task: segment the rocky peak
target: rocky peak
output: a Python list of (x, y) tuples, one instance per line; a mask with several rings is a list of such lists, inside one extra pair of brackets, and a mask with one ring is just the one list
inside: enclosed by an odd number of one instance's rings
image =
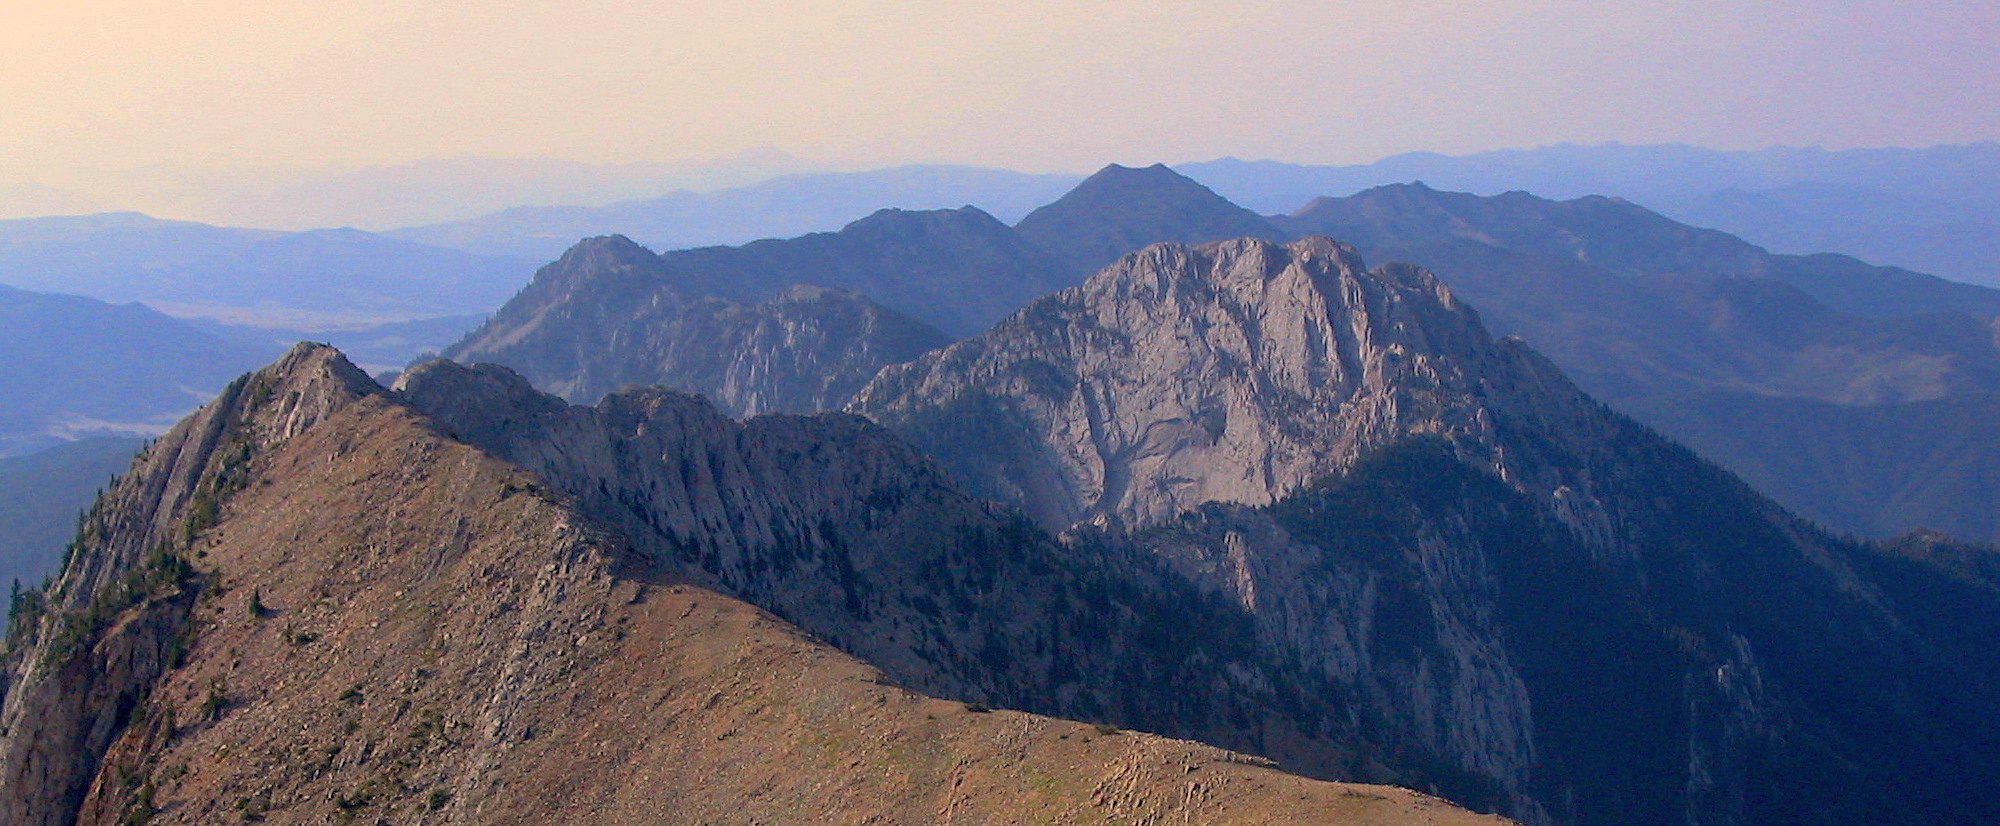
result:
[[(1371, 446), (1413, 434), (1441, 434), (1475, 450), (1491, 450), (1487, 396), (1497, 380), (1530, 374), (1540, 384), (1545, 364), (1513, 357), (1487, 335), (1474, 314), (1431, 274), (1395, 264), (1367, 272), (1353, 248), (1322, 237), (1282, 245), (1246, 238), (1195, 247), (1165, 243), (1131, 254), (1081, 286), (1035, 303), (986, 334), (884, 372), (858, 395), (852, 409), (875, 417), (930, 450), (984, 493), (1019, 502), (1051, 529), (1102, 516), (1148, 524), (1205, 501), (1265, 504), (1345, 465)], [(1497, 453), (1480, 460), (1500, 470)]]
[(1203, 185), (1160, 164), (1138, 169), (1113, 164), (1084, 180), (1062, 198), (1027, 215), (1015, 228), (1024, 238), (1067, 262), (1080, 273), (1092, 273), (1127, 253), (1154, 243), (1169, 242), (1196, 244), (1236, 237), (1280, 238), (1283, 233), (1259, 216), (1226, 200)]

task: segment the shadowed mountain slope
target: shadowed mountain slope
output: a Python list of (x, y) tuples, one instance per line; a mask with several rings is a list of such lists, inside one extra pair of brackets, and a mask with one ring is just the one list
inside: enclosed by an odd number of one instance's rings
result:
[[(1996, 292), (1832, 257), (1773, 256), (1724, 234), (1682, 226), (1631, 204), (1597, 197), (1557, 203), (1521, 193), (1486, 198), (1413, 186), (1382, 187), (1345, 199), (1322, 199), (1287, 221), (1352, 237), (1371, 257), (1412, 261), (1433, 269), (1476, 305), (1497, 331), (1524, 336), (1592, 393), (1711, 456), (1805, 515), (1836, 527), (1884, 537), (1921, 526), (1982, 540), (1996, 537), (1988, 514), (2000, 505), (2000, 430), (1994, 430), (1991, 396), (2000, 392), (2000, 346), (1996, 346)], [(1844, 292), (1825, 302), (1829, 284), (1842, 279)], [(1828, 274), (1816, 285), (1800, 274)]]
[(1885, 552), (1822, 534), (1722, 471), (1582, 395), (1549, 363), (1516, 341), (1496, 340), (1431, 274), (1400, 264), (1365, 272), (1353, 250), (1320, 238), (1282, 246), (1247, 240), (1191, 248), (1164, 244), (1127, 257), (1080, 287), (1041, 300), (987, 333), (882, 373), (853, 406), (906, 436), (981, 493), (1020, 503), (1048, 528), (1097, 533), (1159, 559), (1250, 613), (1262, 651), (1298, 657), (1362, 708), (1377, 741), (1419, 745), (1442, 761), (1427, 772), (1463, 798), (1482, 793), (1525, 820), (1573, 823), (1921, 822), (1990, 816), (2000, 687), (1967, 637), (1913, 626), (1912, 582), (1949, 580), (1949, 572), (1908, 565), (1896, 583), (1870, 577)]
[[(277, 366), (248, 377), (151, 448), (91, 513), (77, 558), (51, 591), (14, 612), (0, 717), (0, 804), (9, 824), (319, 822), (359, 819), (441, 823), (868, 822), (1148, 822), (1171, 816), (1218, 823), (1497, 824), (1404, 790), (1310, 782), (1211, 747), (922, 697), (885, 684), (883, 674), (744, 603), (625, 540), (594, 505), (547, 489), (539, 477), (448, 435), (444, 427), (385, 393), (329, 349), (300, 347)], [(654, 405), (720, 419), (693, 398), (652, 392), (588, 412), (547, 399), (526, 409), (473, 410), (499, 397), (456, 397), (455, 425), (518, 447), (542, 424), (544, 459), (582, 459), (592, 433)], [(854, 430), (851, 420), (760, 419), (779, 431)], [(742, 531), (785, 531), (775, 511), (730, 510)], [(453, 366), (432, 380), (484, 381)], [(762, 565), (811, 562), (767, 555)]]

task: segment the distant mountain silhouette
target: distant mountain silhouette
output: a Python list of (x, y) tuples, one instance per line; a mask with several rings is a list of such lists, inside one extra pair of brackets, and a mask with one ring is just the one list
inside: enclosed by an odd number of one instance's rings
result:
[(1200, 243), (1242, 237), (1277, 238), (1283, 234), (1260, 216), (1230, 202), (1196, 182), (1162, 165), (1134, 169), (1112, 164), (1083, 181), (1059, 199), (1028, 214), (1015, 227), (1025, 239), (1065, 261), (1080, 276), (1092, 274), (1130, 251), (1158, 242)]
[(1319, 166), (1230, 159), (1180, 165), (1176, 168), (1238, 203), (1265, 213), (1290, 212), (1313, 197), (1347, 195), (1380, 185), (1420, 180), (1439, 188), (1494, 195), (1518, 189), (1561, 200), (1596, 195), (1625, 197), (1685, 223), (1724, 230), (1774, 250), (1801, 254), (1833, 252), (2000, 288), (2000, 155), (2000, 142), (1916, 149), (1862, 149), (1842, 151), (1781, 147), (1750, 151), (1722, 151), (1689, 146), (1566, 145), (1455, 156), (1426, 153), (1398, 155), (1365, 165)]
[(733, 244), (834, 230), (883, 208), (929, 210), (974, 205), (1010, 221), (1061, 194), (1079, 179), (1069, 175), (1039, 175), (972, 167), (920, 165), (850, 173), (809, 173), (789, 175), (746, 187), (702, 193), (680, 192), (600, 207), (524, 206), (465, 221), (408, 228), (386, 233), (394, 237), (484, 254), (551, 260), (580, 238), (618, 234), (659, 250)]
[(84, 297), (37, 293), (0, 286), (0, 456), (30, 451), (71, 439), (91, 435), (159, 433), (247, 368), (269, 359), (278, 348), (263, 348), (225, 341), (137, 304), (114, 305)]
[(1995, 338), (2000, 292), (1837, 256), (1778, 256), (1723, 233), (1686, 227), (1625, 201), (1597, 197), (1558, 202), (1516, 192), (1488, 198), (1400, 184), (1320, 201), (1275, 222), (1296, 232), (1322, 232), (1353, 240), (1368, 256), (1416, 262), (1438, 272), (1500, 332), (1524, 336), (1594, 394), (1700, 450), (1802, 513), (1830, 525), (1882, 537), (1925, 526), (1982, 541), (2000, 540), (1992, 514), (2000, 509), (2000, 473), (2000, 354)]
[(528, 261), (474, 255), (347, 229), (286, 233), (163, 220), (129, 213), (0, 222), (0, 283), (27, 289), (78, 294), (115, 302), (141, 301), (179, 313), (281, 324), (331, 319), (376, 322), (489, 311), (507, 299), (534, 268)]

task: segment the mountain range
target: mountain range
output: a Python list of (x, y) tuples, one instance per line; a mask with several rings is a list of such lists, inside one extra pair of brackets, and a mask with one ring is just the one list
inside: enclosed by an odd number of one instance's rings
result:
[[(1992, 818), (2000, 682), (1987, 641), (2000, 625), (1992, 552), (1935, 538), (1882, 547), (1825, 535), (1686, 450), (1593, 401), (1518, 339), (1496, 339), (1437, 276), (1403, 263), (1368, 270), (1352, 246), (1313, 239), (1153, 245), (965, 340), (878, 375), (846, 413), (731, 419), (697, 396), (644, 387), (574, 407), (499, 366), (420, 365), (385, 391), (326, 347), (305, 346), (240, 382), (148, 451), (84, 521), (76, 558), (50, 590), (17, 599), (0, 722), (0, 775), (10, 822), (203, 822), (233, 810), (275, 822), (312, 822), (352, 812), (396, 819), (691, 818), (733, 811), (777, 821), (914, 811), (997, 818), (1198, 816), (1217, 793), (1208, 773), (1241, 759), (1123, 732), (1138, 728), (1262, 755), (1307, 776), (1416, 785), (1531, 823), (1974, 822)], [(1289, 787), (1325, 822), (1362, 822), (1343, 801), (1442, 816), (1403, 794), (1258, 776), (1227, 797), (1265, 823)], [(1071, 726), (992, 708), (1084, 719)]]
[(1052, 199), (1076, 183), (1078, 175), (1034, 174), (962, 166), (916, 165), (861, 172), (791, 174), (742, 188), (703, 193), (680, 191), (653, 198), (595, 207), (561, 206), (521, 206), (469, 220), (406, 228), (388, 232), (393, 237), (480, 254), (548, 260), (581, 237), (620, 234), (657, 249), (749, 243), (754, 240), (833, 230), (883, 208), (932, 211), (974, 204), (1009, 221)]
[(1520, 190), (1562, 200), (1596, 195), (1625, 197), (1688, 224), (1724, 230), (1776, 251), (1801, 254), (1836, 252), (1988, 286), (2000, 287), (2000, 228), (1993, 217), (2000, 213), (2000, 144), (1986, 142), (1915, 149), (1834, 150), (1782, 147), (1750, 151), (1726, 151), (1679, 145), (1562, 145), (1451, 156), (1419, 151), (1362, 165), (1320, 166), (1229, 159), (1177, 165), (1176, 169), (1245, 206), (1266, 213), (1286, 212), (1315, 197), (1344, 195), (1387, 184), (1422, 181), (1434, 187), (1490, 195)]
[[(1977, 406), (1996, 376), (1994, 292), (1839, 256), (1785, 256), (1609, 198), (1484, 197), (1401, 184), (1264, 217), (1169, 169), (1112, 166), (1009, 227), (980, 209), (881, 210), (836, 232), (658, 254), (617, 235), (577, 243), (447, 355), (401, 373), (387, 389), (326, 345), (298, 345), (153, 443), (85, 515), (60, 576), (14, 596), (0, 680), (0, 817), (10, 823), (635, 821), (1493, 822), (1386, 784), (1422, 789), (1529, 824), (1979, 823), (1999, 818), (2000, 551), (1923, 529), (1883, 542), (1838, 535), (1813, 521), (1906, 519), (1914, 502), (1979, 525), (1984, 458), (1953, 447), (1987, 438)], [(1722, 467), (1781, 455), (1773, 465), (1807, 493), (1869, 491), (1802, 519)], [(1697, 450), (1667, 440), (1672, 429), (1736, 435)], [(1875, 485), (1901, 471), (1931, 474), (1887, 497)], [(1830, 477), (1904, 457), (1874, 477)]]
[[(423, 821), (997, 821), (1027, 818), (1118, 822), (1177, 816), (1221, 823), (1495, 823), (1400, 789), (1315, 782), (1275, 772), (1267, 761), (1154, 736), (927, 698), (891, 684), (888, 674), (743, 601), (722, 583), (742, 574), (770, 600), (849, 621), (925, 619), (918, 628), (866, 637), (905, 654), (891, 669), (953, 681), (1058, 674), (993, 651), (994, 619), (1014, 617), (1022, 634), (1061, 633), (1085, 651), (1143, 668), (1172, 648), (1118, 609), (1176, 611), (1176, 603), (1094, 592), (1088, 567), (1051, 591), (1045, 567), (1075, 560), (951, 489), (885, 434), (849, 417), (763, 417), (738, 426), (695, 398), (654, 390), (615, 397), (594, 409), (569, 407), (503, 374), (441, 364), (410, 374), (392, 396), (327, 348), (301, 346), (274, 367), (247, 377), (148, 451), (85, 520), (78, 558), (51, 591), (15, 600), (0, 729), (0, 806), (10, 823)], [(1016, 594), (1075, 610), (1071, 616), (1025, 614), (1002, 601)], [(913, 575), (930, 583), (920, 593), (856, 592), (862, 582), (904, 582)], [(664, 462), (635, 464), (617, 457), (665, 448)], [(1086, 682), (1119, 686), (1123, 670), (1089, 673)], [(595, 497), (558, 492), (571, 482), (599, 488)], [(973, 599), (981, 621), (968, 626), (961, 601)]]
[[(665, 318), (709, 300), (766, 301), (794, 282), (851, 289), (958, 338), (972, 335), (1032, 298), (1078, 282), (1122, 251), (1161, 241), (1196, 243), (1241, 236), (1281, 239), (1318, 235), (1350, 240), (1370, 259), (1410, 261), (1431, 269), (1482, 310), (1495, 331), (1524, 337), (1593, 394), (1738, 472), (1794, 510), (1831, 527), (1880, 537), (1926, 527), (1980, 541), (2000, 541), (1990, 515), (2000, 503), (1993, 406), (2000, 393), (2000, 348), (1995, 347), (2000, 291), (1828, 254), (1776, 255), (1725, 233), (1686, 226), (1623, 200), (1596, 197), (1557, 202), (1522, 193), (1485, 197), (1402, 184), (1311, 202), (1291, 215), (1261, 216), (1162, 166), (1139, 169), (1111, 166), (1009, 228), (976, 210), (885, 211), (836, 233), (653, 255), (622, 245), (629, 267), (593, 269), (578, 258), (553, 265), (477, 333), (442, 352), (451, 359), (507, 363), (544, 389), (584, 403), (627, 383), (665, 383), (709, 395), (739, 415), (746, 378), (725, 378), (694, 348), (640, 344), (651, 338), (748, 340)], [(918, 352), (877, 348), (850, 365), (842, 389)], [(810, 381), (802, 387), (761, 386), (761, 395), (832, 400)], [(1768, 436), (1796, 423), (1816, 435), (1808, 451)], [(754, 351), (784, 363), (796, 355), (737, 347), (733, 359)], [(781, 370), (762, 373), (768, 383), (793, 381)]]

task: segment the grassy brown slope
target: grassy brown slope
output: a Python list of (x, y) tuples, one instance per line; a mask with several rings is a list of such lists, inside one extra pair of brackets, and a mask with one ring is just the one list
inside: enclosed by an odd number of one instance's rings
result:
[(254, 460), (252, 479), (193, 548), (206, 586), (182, 663), (159, 682), (105, 760), (82, 811), (81, 823), (1354, 823), (1411, 824), (1500, 823), (1404, 790), (1307, 781), (1210, 747), (1005, 711), (985, 713), (884, 685), (877, 672), (750, 605), (698, 587), (621, 575), (617, 539), (597, 534), (520, 470), (432, 431), (418, 415), (379, 395), (359, 399)]

